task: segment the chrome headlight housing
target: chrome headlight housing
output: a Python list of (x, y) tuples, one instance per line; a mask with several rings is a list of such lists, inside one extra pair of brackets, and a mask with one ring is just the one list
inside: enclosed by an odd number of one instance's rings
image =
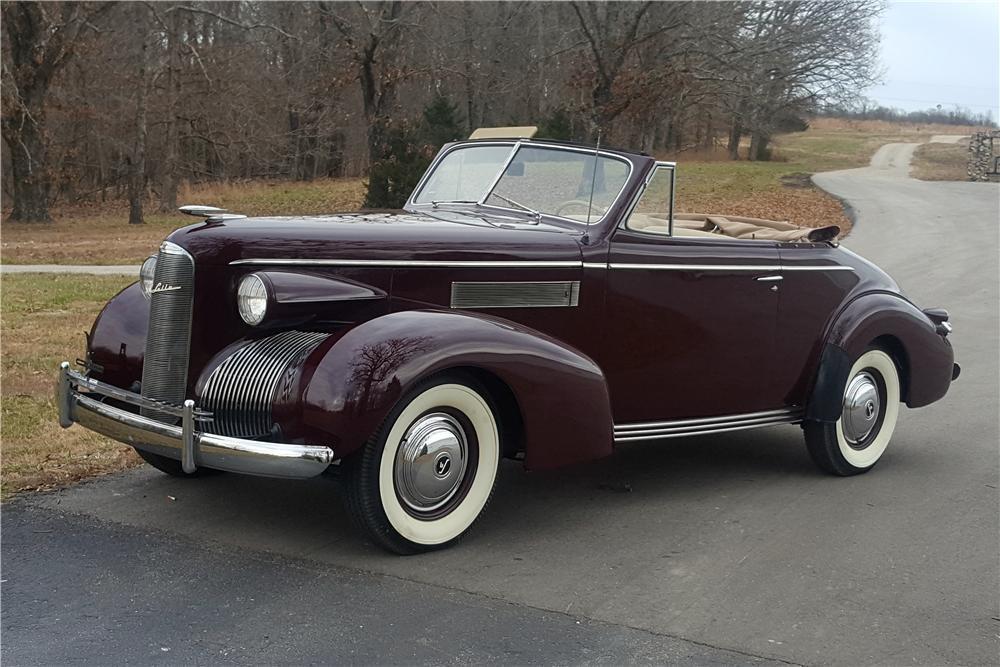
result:
[(244, 322), (250, 325), (259, 325), (266, 316), (269, 299), (267, 286), (261, 276), (252, 273), (241, 279), (237, 291), (237, 304), (240, 315)]
[(155, 270), (157, 261), (157, 255), (150, 255), (143, 263), (140, 268), (139, 277), (140, 288), (142, 293), (145, 298), (149, 299), (154, 285)]

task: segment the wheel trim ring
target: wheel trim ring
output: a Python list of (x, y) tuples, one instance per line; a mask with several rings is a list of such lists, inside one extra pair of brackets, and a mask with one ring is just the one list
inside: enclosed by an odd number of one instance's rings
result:
[(470, 439), (460, 420), (442, 409), (438, 409), (421, 416), (410, 425), (403, 437), (396, 454), (394, 466), (395, 491), (398, 498), (418, 518), (437, 513), (452, 501), (465, 484), (470, 468)]
[(861, 450), (869, 446), (877, 435), (885, 415), (886, 391), (884, 381), (876, 369), (866, 368), (854, 375), (845, 389), (842, 410), (842, 432), (847, 443), (852, 449)]

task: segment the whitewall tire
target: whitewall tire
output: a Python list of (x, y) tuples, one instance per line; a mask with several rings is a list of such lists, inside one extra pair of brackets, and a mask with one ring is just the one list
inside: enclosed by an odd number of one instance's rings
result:
[(349, 467), (348, 502), (355, 519), (376, 543), (394, 552), (408, 554), (439, 548), (459, 539), (474, 523), (489, 503), (495, 486), (501, 451), (496, 413), (486, 391), (473, 379), (464, 375), (450, 374), (437, 377), (418, 385), (399, 401), (380, 428)]
[(806, 422), (803, 427), (808, 450), (815, 463), (826, 472), (843, 476), (858, 474), (870, 470), (880, 459), (886, 450), (894, 432), (899, 412), (901, 393), (898, 369), (892, 358), (884, 350), (873, 348), (863, 353), (852, 366), (844, 390), (841, 416), (835, 423), (821, 422)]

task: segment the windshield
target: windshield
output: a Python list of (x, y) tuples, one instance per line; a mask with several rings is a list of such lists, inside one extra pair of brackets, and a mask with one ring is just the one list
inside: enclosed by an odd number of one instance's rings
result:
[(451, 151), (439, 162), (414, 200), (414, 204), (454, 201), (477, 202), (491, 185), (513, 149), (508, 145), (483, 145), (467, 147)]
[[(519, 144), (513, 147), (506, 145), (467, 146), (452, 150), (441, 159), (413, 200), (413, 204), (476, 203), (522, 211), (537, 216), (541, 214), (553, 215), (583, 223), (599, 221), (619, 196), (629, 175), (630, 165), (624, 160), (601, 155), (596, 161), (593, 153), (556, 147)], [(512, 150), (517, 150), (513, 159), (509, 159)]]

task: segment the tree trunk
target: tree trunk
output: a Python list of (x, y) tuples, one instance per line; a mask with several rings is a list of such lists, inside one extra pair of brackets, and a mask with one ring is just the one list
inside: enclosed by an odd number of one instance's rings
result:
[(730, 159), (735, 160), (739, 160), (739, 147), (743, 132), (743, 128), (740, 121), (737, 117), (734, 117), (731, 126), (728, 140), (727, 149)]
[(749, 159), (755, 161), (768, 161), (770, 158), (770, 152), (768, 148), (770, 139), (770, 136), (762, 131), (755, 131), (751, 136), (751, 142), (749, 154)]
[[(142, 202), (144, 191), (146, 167), (147, 111), (149, 84), (147, 75), (148, 37), (143, 40), (139, 62), (135, 130), (135, 140), (133, 154), (130, 161), (129, 188), (129, 225), (144, 224)], [(141, 7), (144, 19), (142, 27), (148, 31), (148, 23), (147, 8)]]
[(160, 188), (160, 212), (174, 212), (177, 208), (178, 134), (177, 107), (180, 79), (178, 72), (179, 67), (178, 42), (179, 21), (180, 11), (171, 13), (167, 44), (168, 54), (168, 66), (166, 86), (167, 102), (166, 152)]
[(45, 143), (38, 126), (45, 124), (42, 108), (30, 113), (20, 110), (15, 111), (11, 116), (4, 119), (3, 128), (3, 135), (8, 148), (12, 173), (13, 207), (9, 221), (30, 223), (51, 222), (48, 206), (49, 202), (50, 182), (46, 172), (47, 156)]

